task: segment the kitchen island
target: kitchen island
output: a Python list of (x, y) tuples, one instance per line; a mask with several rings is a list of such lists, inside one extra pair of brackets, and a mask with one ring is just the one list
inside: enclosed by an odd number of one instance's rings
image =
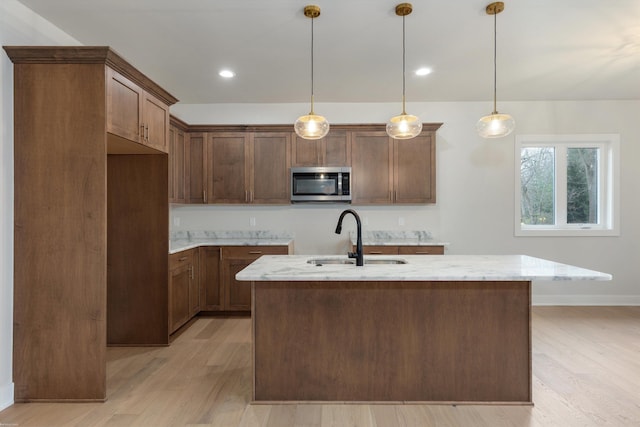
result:
[(253, 401), (258, 402), (289, 401), (322, 401), (489, 403), (531, 404), (531, 282), (535, 280), (611, 280), (611, 275), (527, 256), (427, 256), (411, 255), (399, 257), (367, 256), (363, 267), (352, 265), (346, 257), (289, 255), (262, 257), (237, 274), (237, 281), (252, 281), (254, 374)]

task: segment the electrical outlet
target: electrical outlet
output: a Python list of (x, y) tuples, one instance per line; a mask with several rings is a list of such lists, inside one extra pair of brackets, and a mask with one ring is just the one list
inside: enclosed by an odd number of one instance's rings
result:
[(405, 218), (403, 217), (399, 217), (398, 220), (398, 225), (400, 226), (404, 226), (405, 224)]
[(250, 217), (250, 226), (255, 227), (256, 225), (256, 218), (254, 217)]
[(181, 222), (180, 217), (174, 217), (173, 220), (173, 225), (177, 227), (179, 227)]
[(364, 217), (362, 223), (363, 221), (363, 225), (365, 226), (368, 226), (369, 224), (368, 217)]

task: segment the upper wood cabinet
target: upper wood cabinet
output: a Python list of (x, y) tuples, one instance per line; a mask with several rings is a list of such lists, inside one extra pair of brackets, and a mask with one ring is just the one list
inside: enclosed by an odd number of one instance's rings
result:
[(205, 203), (234, 204), (240, 203), (273, 204), (289, 204), (289, 175), (291, 134), (278, 132), (252, 132), (238, 131), (236, 132), (209, 132), (205, 142), (204, 153), (205, 162), (204, 183)]
[(163, 152), (168, 152), (169, 109), (168, 105), (110, 67), (107, 71), (107, 131), (113, 134), (132, 141), (143, 144)]
[(250, 140), (248, 132), (213, 132), (208, 134), (204, 149), (205, 169), (205, 203), (220, 203), (225, 204), (248, 203), (249, 199)]
[(250, 175), (249, 202), (260, 204), (290, 204), (290, 176), (289, 171), (290, 165), (291, 133), (285, 132), (256, 132), (251, 134)]
[(354, 204), (413, 204), (436, 203), (436, 193), (435, 131), (440, 124), (424, 125), (422, 134), (410, 140), (398, 140), (388, 137), (385, 131), (353, 131), (352, 136), (352, 195)]
[(186, 177), (187, 155), (186, 132), (172, 120), (169, 130), (169, 201), (173, 203), (186, 203)]
[(186, 146), (185, 153), (186, 158), (185, 171), (185, 182), (186, 192), (185, 196), (188, 203), (195, 204), (204, 202), (206, 196), (204, 191), (205, 177), (204, 173), (205, 169), (205, 160), (204, 151), (208, 134), (203, 132), (188, 132), (185, 142)]
[(293, 133), (292, 156), (292, 167), (307, 166), (347, 166), (351, 164), (350, 132), (344, 130), (331, 130), (326, 137), (319, 140), (306, 140)]
[(358, 131), (352, 133), (352, 175), (351, 184), (352, 204), (386, 204), (393, 203), (393, 140), (383, 131)]

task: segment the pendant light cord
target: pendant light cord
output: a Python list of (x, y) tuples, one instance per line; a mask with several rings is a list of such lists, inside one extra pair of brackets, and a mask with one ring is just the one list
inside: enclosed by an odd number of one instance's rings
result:
[(314, 115), (313, 102), (314, 104), (314, 18), (313, 16), (311, 19), (311, 108), (310, 115)]
[(402, 80), (402, 115), (406, 115), (405, 102), (405, 86), (406, 88), (405, 77), (406, 73), (405, 68), (405, 59), (406, 55), (405, 48), (405, 15), (402, 16), (403, 24), (402, 31), (403, 35), (402, 48), (402, 57), (403, 55), (402, 64), (403, 64), (402, 71), (403, 75)]
[(494, 94), (493, 92), (494, 103), (493, 114), (497, 114), (497, 100), (496, 102), (497, 96), (497, 11), (494, 14), (494, 56), (493, 60), (494, 64)]

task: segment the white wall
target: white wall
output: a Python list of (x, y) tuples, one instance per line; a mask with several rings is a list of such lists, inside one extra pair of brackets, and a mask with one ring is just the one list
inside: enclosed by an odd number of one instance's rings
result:
[[(13, 151), (13, 65), (3, 50), (0, 54), (0, 92), (1, 96), (0, 111), (0, 411), (13, 403), (14, 389), (12, 379), (13, 285), (13, 174), (14, 170)], [(0, 0), (0, 45), (76, 45), (80, 43), (15, 0)]]
[[(618, 133), (621, 139), (621, 235), (613, 237), (514, 237), (514, 148), (515, 134), (496, 140), (483, 140), (474, 133), (476, 120), (490, 111), (491, 103), (410, 103), (406, 109), (426, 122), (444, 122), (437, 134), (437, 204), (424, 206), (354, 207), (364, 219), (364, 229), (429, 230), (440, 240), (450, 242), (447, 254), (527, 254), (614, 274), (613, 282), (572, 282), (534, 283), (534, 304), (640, 304), (640, 288), (636, 279), (640, 274), (640, 221), (635, 220), (640, 211), (640, 198), (637, 187), (640, 180), (640, 123), (640, 101), (611, 101), (549, 102), (506, 102), (498, 104), (500, 111), (509, 112), (517, 121), (516, 133), (529, 134)], [(295, 233), (295, 252), (301, 254), (343, 253), (348, 245), (346, 230), (353, 229), (353, 222), (348, 219), (341, 237), (333, 233), (338, 216), (344, 206), (287, 206), (281, 207), (187, 206), (173, 205), (171, 211), (171, 230), (228, 229), (246, 230), (257, 229), (287, 230)], [(177, 105), (171, 111), (189, 124), (250, 124), (291, 123), (309, 107), (304, 104), (259, 105), (255, 104), (220, 105)], [(331, 123), (384, 123), (399, 107), (395, 104), (316, 104), (316, 111), (326, 116)], [(249, 225), (252, 216), (256, 222), (255, 228)], [(404, 219), (404, 226), (399, 225), (399, 218)]]

